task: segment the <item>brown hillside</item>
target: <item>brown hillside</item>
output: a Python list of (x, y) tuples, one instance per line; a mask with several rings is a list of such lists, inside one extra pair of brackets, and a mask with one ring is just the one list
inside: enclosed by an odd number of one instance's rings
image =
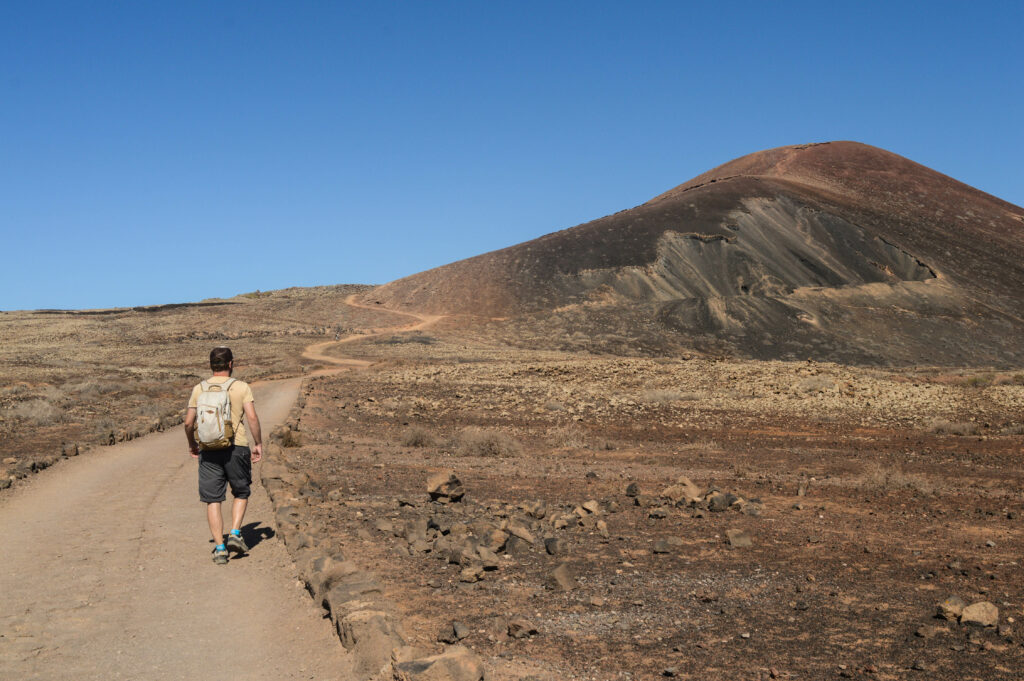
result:
[(399, 309), (488, 317), (537, 318), (555, 309), (578, 331), (588, 332), (594, 324), (628, 316), (630, 329), (643, 329), (642, 349), (659, 351), (687, 348), (768, 358), (816, 357), (875, 362), (1016, 362), (1021, 350), (1015, 340), (1024, 310), (1024, 210), (884, 150), (850, 141), (769, 149), (729, 162), (637, 207), (528, 242), (398, 280), (364, 295), (364, 300)]

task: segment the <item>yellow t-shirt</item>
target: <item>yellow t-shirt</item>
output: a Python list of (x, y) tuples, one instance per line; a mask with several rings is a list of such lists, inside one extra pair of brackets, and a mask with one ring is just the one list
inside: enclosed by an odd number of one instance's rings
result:
[[(250, 386), (246, 383), (236, 379), (228, 390), (231, 407), (231, 420), (234, 431), (234, 445), (239, 446), (249, 446), (246, 428), (242, 421), (245, 404), (255, 402)], [(188, 408), (196, 408), (198, 398), (202, 391), (201, 384), (197, 384), (193, 389), (188, 404)], [(206, 380), (211, 384), (222, 384), (227, 381), (229, 377), (221, 376), (213, 376)]]

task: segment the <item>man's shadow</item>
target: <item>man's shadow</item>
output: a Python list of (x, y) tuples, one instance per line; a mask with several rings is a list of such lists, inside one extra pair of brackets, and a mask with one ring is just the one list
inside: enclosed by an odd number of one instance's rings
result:
[[(257, 521), (243, 525), (240, 529), (242, 537), (250, 551), (263, 541), (274, 537), (276, 533), (271, 527), (263, 526)], [(232, 560), (236, 560), (249, 556), (248, 552), (245, 554), (232, 554)], [(210, 543), (214, 543), (211, 538)]]

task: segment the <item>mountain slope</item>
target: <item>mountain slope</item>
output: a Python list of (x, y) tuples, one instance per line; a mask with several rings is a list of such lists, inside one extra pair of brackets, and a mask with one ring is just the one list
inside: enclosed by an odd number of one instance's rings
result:
[(537, 317), (556, 310), (585, 330), (596, 316), (606, 320), (615, 309), (661, 340), (641, 344), (667, 350), (685, 347), (761, 357), (834, 357), (861, 362), (1014, 362), (1022, 352), (1014, 339), (1022, 324), (1024, 280), (1024, 210), (887, 151), (850, 141), (771, 149), (734, 160), (650, 200), (641, 206), (527, 242), (401, 279), (364, 294), (363, 300), (399, 309), (488, 317)]

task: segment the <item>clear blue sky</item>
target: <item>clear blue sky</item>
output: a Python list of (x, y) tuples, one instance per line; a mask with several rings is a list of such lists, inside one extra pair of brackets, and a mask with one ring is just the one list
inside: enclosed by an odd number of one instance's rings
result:
[(186, 301), (296, 285), (379, 283), (587, 221), (640, 203), (724, 161), (761, 149), (801, 142), (852, 139), (889, 149), (1016, 204), (1024, 204), (1024, 6), (1023, 2), (506, 2), (23, 2), (0, 2), (0, 309), (104, 307)]

